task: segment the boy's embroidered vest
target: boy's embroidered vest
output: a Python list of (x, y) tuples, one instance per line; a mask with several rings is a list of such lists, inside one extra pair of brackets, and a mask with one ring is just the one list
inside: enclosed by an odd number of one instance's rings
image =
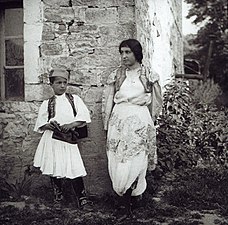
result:
[[(119, 91), (120, 88), (123, 82), (126, 78), (126, 67), (121, 66), (121, 67), (117, 69), (116, 75), (115, 86), (115, 90), (118, 91)], [(147, 73), (146, 69), (143, 65), (140, 70), (140, 75), (139, 77), (144, 87), (146, 93), (150, 93), (152, 90), (152, 85), (149, 81), (146, 75)]]
[[(54, 118), (55, 114), (55, 109), (56, 99), (55, 95), (51, 97), (48, 101), (48, 121), (52, 118)], [(74, 116), (75, 117), (77, 113), (76, 110), (75, 106), (74, 101), (73, 95), (69, 93), (65, 93), (65, 95), (71, 105), (73, 110)]]

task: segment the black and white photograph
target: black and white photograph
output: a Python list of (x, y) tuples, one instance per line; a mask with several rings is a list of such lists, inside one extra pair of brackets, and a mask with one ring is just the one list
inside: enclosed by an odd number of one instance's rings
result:
[(0, 0), (0, 225), (228, 225), (228, 51), (227, 0)]

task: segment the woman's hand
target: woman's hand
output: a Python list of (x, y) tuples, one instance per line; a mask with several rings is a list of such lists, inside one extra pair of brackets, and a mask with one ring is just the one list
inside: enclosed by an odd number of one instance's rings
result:
[(118, 104), (124, 102), (128, 102), (128, 99), (118, 91), (117, 91), (114, 97), (114, 102)]

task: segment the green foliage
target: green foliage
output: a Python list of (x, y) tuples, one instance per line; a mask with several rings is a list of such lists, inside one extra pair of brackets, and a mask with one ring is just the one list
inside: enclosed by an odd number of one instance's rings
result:
[(212, 82), (208, 82), (199, 85), (194, 89), (190, 89), (188, 84), (183, 81), (174, 81), (166, 86), (166, 90), (164, 94), (163, 110), (162, 114), (158, 120), (157, 139), (159, 165), (158, 169), (165, 173), (174, 169), (185, 168), (189, 168), (193, 166), (199, 165), (200, 162), (209, 165), (219, 164), (224, 166), (228, 166), (227, 137), (227, 128), (228, 126), (227, 109), (218, 109), (214, 102), (221, 91), (218, 86)]
[(186, 58), (193, 58), (198, 60), (201, 64), (202, 68), (204, 68), (208, 52), (209, 46), (210, 41), (213, 40), (213, 49), (211, 58), (209, 71), (210, 73), (210, 78), (213, 78), (215, 82), (219, 84), (222, 88), (225, 94), (227, 92), (228, 84), (228, 72), (227, 61), (228, 51), (226, 43), (227, 41), (227, 0), (209, 0), (205, 1), (191, 0), (185, 0), (185, 2), (191, 4), (191, 8), (187, 17), (188, 18), (194, 18), (193, 22), (198, 25), (202, 25), (196, 36), (190, 41), (197, 47), (194, 51), (186, 55)]
[(224, 120), (225, 116), (225, 112), (221, 111), (206, 111), (203, 109), (195, 112), (193, 118), (192, 125), (189, 130), (195, 136), (192, 136), (192, 143), (195, 147), (195, 151), (204, 161), (209, 163), (210, 165), (215, 163), (219, 163), (223, 165), (227, 164), (227, 156), (228, 156), (226, 151), (227, 147), (227, 131), (225, 123), (227, 127), (227, 121)]
[(166, 90), (163, 97), (163, 109), (162, 114), (158, 120), (157, 139), (159, 166), (164, 171), (170, 171), (176, 168), (184, 167), (188, 167), (196, 164), (196, 160), (193, 153), (194, 148), (190, 144), (190, 137), (188, 131), (191, 121), (191, 108), (190, 108), (192, 100), (189, 87), (186, 82), (178, 81), (174, 81), (165, 86)]
[(29, 196), (30, 194), (30, 190), (33, 180), (33, 176), (27, 177), (29, 176), (24, 176), (21, 180), (17, 179), (15, 183), (9, 182), (8, 182), (4, 179), (2, 179), (0, 183), (1, 183), (0, 191), (5, 193), (5, 198), (6, 196), (11, 198), (14, 200), (21, 200), (23, 196)]
[(172, 190), (167, 190), (164, 195), (169, 204), (179, 207), (185, 207), (197, 210), (206, 209), (212, 209), (223, 208), (225, 209), (228, 204), (228, 191), (227, 187), (228, 183), (228, 173), (226, 169), (216, 168), (198, 168), (190, 170), (182, 171), (180, 173), (176, 174), (174, 179), (172, 182)]
[(192, 98), (193, 100), (194, 106), (197, 110), (199, 108), (203, 108), (206, 110), (215, 108), (216, 106), (215, 104), (219, 95), (221, 95), (221, 88), (211, 80), (207, 80), (207, 81), (203, 83), (198, 83), (200, 84), (191, 87)]
[(19, 176), (19, 178), (14, 182), (10, 182), (8, 181), (4, 178), (0, 178), (0, 192), (4, 194), (1, 196), (0, 194), (0, 197), (1, 199), (10, 198), (17, 201), (20, 200), (22, 200), (24, 196), (29, 196), (31, 193), (31, 189), (32, 185), (35, 181), (35, 177), (34, 174), (31, 173), (31, 170), (29, 165), (28, 164), (26, 170), (24, 170), (24, 172), (23, 176)]
[(220, 28), (223, 32), (226, 28), (226, 17), (227, 9), (226, 5), (227, 1), (225, 0), (206, 0), (201, 1), (195, 0), (185, 0), (185, 2), (192, 5), (192, 6), (187, 17), (188, 18), (194, 17), (193, 23), (198, 24), (206, 21), (212, 23), (214, 22), (219, 25)]
[(199, 159), (203, 159), (203, 161), (209, 163), (210, 165), (218, 163), (222, 165), (227, 165), (227, 159), (228, 155), (227, 148), (228, 121), (227, 114), (227, 108), (219, 109), (215, 104), (217, 97), (221, 94), (221, 90), (218, 85), (213, 83), (212, 81), (208, 80), (208, 81), (200, 85), (192, 91), (193, 95), (193, 108), (192, 113), (191, 126), (189, 126), (189, 134), (191, 134), (191, 144), (195, 146), (195, 152), (199, 157)]

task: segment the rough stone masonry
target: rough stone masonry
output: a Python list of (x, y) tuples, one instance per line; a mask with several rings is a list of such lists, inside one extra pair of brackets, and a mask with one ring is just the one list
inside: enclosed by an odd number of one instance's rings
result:
[(51, 89), (48, 84), (47, 76), (52, 67), (62, 67), (70, 71), (70, 79), (69, 92), (80, 94), (90, 110), (93, 122), (89, 125), (89, 137), (81, 143), (81, 151), (87, 170), (86, 186), (89, 192), (93, 194), (102, 194), (111, 191), (107, 168), (105, 145), (105, 133), (102, 126), (101, 115), (101, 98), (103, 87), (109, 72), (119, 65), (119, 59), (118, 46), (121, 41), (128, 38), (136, 38), (142, 43), (144, 50), (144, 64), (156, 70), (160, 74), (162, 86), (175, 72), (181, 72), (183, 68), (182, 34), (181, 27), (181, 1), (177, 0), (69, 0), (24, 0), (24, 54), (25, 100), (20, 102), (10, 101), (0, 101), (0, 176), (10, 181), (20, 180), (23, 176), (24, 171), (28, 165), (32, 165), (33, 158), (40, 135), (33, 132), (33, 129), (39, 106), (43, 100), (51, 96)]

